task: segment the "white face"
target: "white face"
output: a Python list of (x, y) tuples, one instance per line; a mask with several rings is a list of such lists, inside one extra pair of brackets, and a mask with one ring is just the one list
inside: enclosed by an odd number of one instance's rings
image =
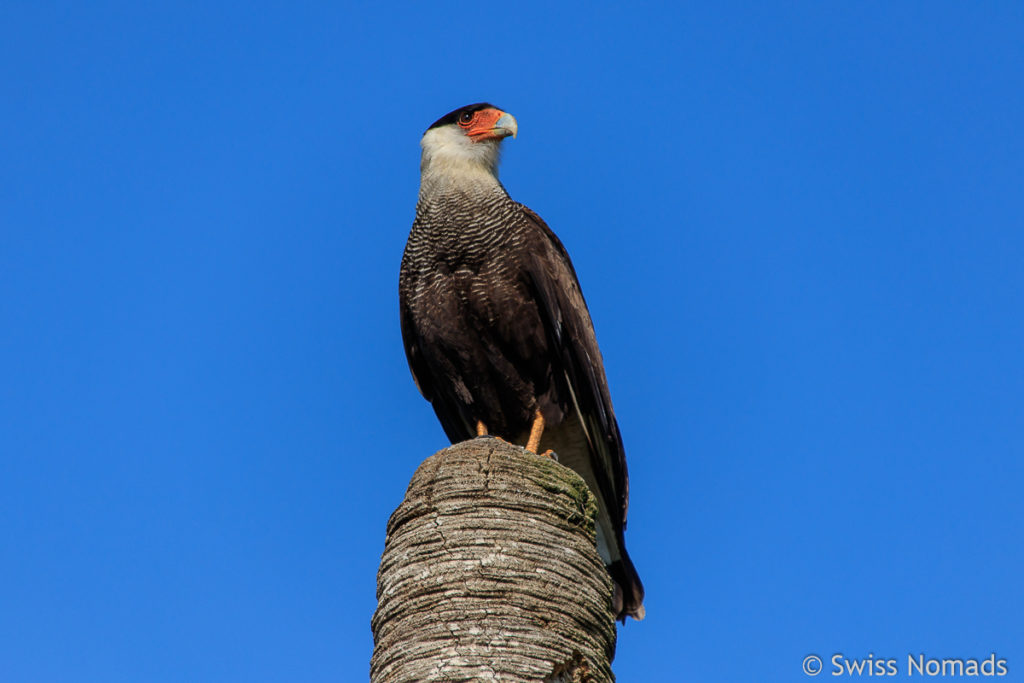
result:
[(471, 173), (483, 171), (492, 175), (496, 173), (500, 152), (500, 139), (473, 140), (456, 124), (449, 124), (428, 130), (421, 139), (422, 155), (421, 170), (425, 173)]

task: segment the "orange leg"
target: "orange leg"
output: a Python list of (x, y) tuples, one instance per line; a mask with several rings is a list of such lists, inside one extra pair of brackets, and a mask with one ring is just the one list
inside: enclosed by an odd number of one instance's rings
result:
[(538, 409), (535, 413), (535, 417), (531, 427), (530, 433), (527, 444), (526, 449), (532, 452), (536, 453), (539, 447), (543, 431), (545, 426), (545, 422), (541, 413)]
[[(478, 420), (476, 427), (477, 437), (489, 436), (488, 430), (486, 426), (482, 421)], [(496, 439), (503, 442), (508, 443), (507, 441), (499, 436), (492, 436)]]

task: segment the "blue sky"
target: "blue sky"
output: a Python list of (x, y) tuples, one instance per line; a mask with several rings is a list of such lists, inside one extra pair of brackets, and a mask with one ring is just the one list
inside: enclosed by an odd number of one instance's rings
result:
[(545, 217), (572, 254), (592, 311), (629, 457), (631, 480), (629, 547), (648, 589), (647, 620), (621, 628), (615, 669), (621, 681), (795, 681), (805, 654), (899, 658), (902, 677), (907, 656), (1006, 658), (1012, 680), (1024, 680), (1024, 548), (1024, 321), (1024, 11), (1018, 3), (654, 3), (306, 5), (255, 3), (3, 3), (0, 16), (0, 681), (364, 681), (372, 646), (369, 624), (385, 524), (419, 462), (447, 442), (408, 374), (398, 328), (396, 275), (418, 192), (418, 137), (435, 118), (462, 104), (488, 99), (517, 116), (521, 135), (506, 144), (501, 177), (512, 195)]

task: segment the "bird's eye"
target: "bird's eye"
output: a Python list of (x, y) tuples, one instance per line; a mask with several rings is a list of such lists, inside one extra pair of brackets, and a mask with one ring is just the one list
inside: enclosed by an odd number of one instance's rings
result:
[(459, 126), (466, 126), (471, 122), (474, 117), (474, 113), (469, 111), (461, 113), (458, 119)]

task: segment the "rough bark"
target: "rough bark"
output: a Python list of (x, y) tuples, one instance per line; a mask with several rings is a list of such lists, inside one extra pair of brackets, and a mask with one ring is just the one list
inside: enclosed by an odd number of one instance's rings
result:
[(403, 502), (389, 519), (385, 548), (378, 575), (378, 607), (372, 621), (375, 646), (371, 662), (371, 683), (418, 681), (501, 681), (602, 682), (615, 680), (610, 668), (616, 634), (611, 605), (612, 583), (596, 550), (594, 532), (595, 498), (578, 475), (555, 462), (493, 438), (480, 438), (447, 448), (430, 457), (416, 470)]

